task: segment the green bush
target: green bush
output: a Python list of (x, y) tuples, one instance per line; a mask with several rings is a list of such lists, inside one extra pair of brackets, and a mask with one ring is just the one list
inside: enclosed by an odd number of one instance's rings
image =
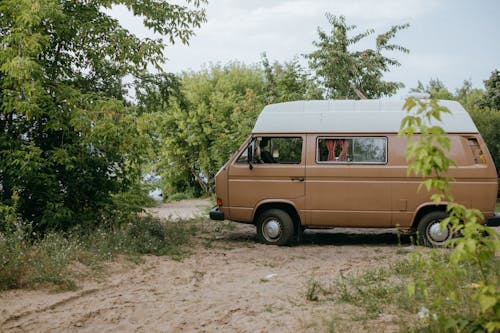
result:
[(25, 234), (23, 228), (19, 228), (7, 234), (0, 234), (0, 290), (15, 288), (20, 287), (20, 277), (24, 274), (26, 259), (30, 251), (29, 245), (25, 239)]
[(420, 330), (430, 332), (442, 331), (447, 332), (470, 332), (495, 331), (488, 329), (498, 318), (498, 309), (484, 307), (479, 290), (482, 280), (489, 281), (498, 288), (500, 284), (500, 260), (496, 257), (489, 262), (488, 269), (481, 267), (478, 263), (464, 262), (458, 265), (451, 260), (448, 252), (444, 253), (438, 250), (434, 250), (429, 257), (418, 252), (408, 259), (407, 264), (411, 269), (412, 274), (407, 276), (411, 280), (404, 289), (415, 303), (416, 309), (426, 309), (427, 314), (419, 324)]
[(148, 218), (144, 218), (137, 223), (129, 225), (126, 231), (126, 238), (129, 243), (126, 251), (130, 254), (142, 254), (169, 255), (177, 258), (183, 255), (185, 251), (182, 246), (188, 243), (191, 235), (195, 232), (196, 228), (193, 224), (182, 222), (168, 222), (165, 224), (158, 219)]
[[(481, 306), (476, 297), (477, 282), (479, 277), (483, 272), (478, 264), (470, 263), (455, 265), (450, 263), (450, 250), (434, 249), (430, 251), (415, 251), (400, 262), (387, 267), (371, 270), (362, 274), (343, 277), (329, 290), (330, 301), (347, 303), (355, 306), (365, 312), (361, 316), (358, 312), (357, 317), (366, 320), (375, 320), (381, 315), (390, 312), (400, 318), (399, 324), (401, 331), (418, 332), (483, 332), (487, 322), (495, 320), (495, 313), (491, 311), (489, 319), (482, 311)], [(486, 278), (495, 281), (499, 286), (500, 266), (500, 258), (495, 258), (490, 268), (486, 273)]]
[(74, 284), (67, 274), (66, 269), (69, 263), (72, 259), (78, 244), (74, 239), (67, 239), (60, 233), (52, 233), (45, 235), (44, 239), (36, 240), (32, 240), (31, 228), (27, 225), (18, 225), (14, 232), (0, 235), (0, 290), (25, 287), (31, 287), (40, 284), (48, 283), (60, 286), (65, 289), (70, 289), (74, 287)]
[[(448, 218), (443, 219), (441, 226), (449, 225), (452, 233), (459, 236), (448, 241), (445, 245), (451, 247), (451, 252), (445, 261), (429, 260), (423, 262), (415, 273), (415, 278), (408, 286), (409, 296), (423, 295), (427, 308), (437, 313), (443, 308), (443, 304), (450, 303), (450, 307), (461, 308), (467, 305), (473, 308), (476, 312), (468, 313), (461, 311), (455, 313), (447, 311), (442, 312), (443, 316), (436, 315), (433, 322), (440, 331), (485, 331), (492, 332), (500, 330), (500, 293), (499, 262), (495, 255), (500, 248), (500, 242), (497, 232), (479, 223), (484, 218), (479, 210), (466, 207), (460, 204), (454, 203), (450, 190), (452, 180), (448, 175), (449, 166), (455, 162), (446, 156), (450, 148), (449, 139), (439, 126), (428, 127), (421, 119), (441, 120), (441, 114), (450, 112), (435, 100), (427, 101), (408, 98), (404, 107), (409, 113), (402, 122), (400, 134), (408, 138), (407, 159), (411, 161), (408, 166), (408, 173), (412, 172), (425, 178), (420, 185), (432, 193), (431, 198), (436, 205), (446, 201)], [(456, 288), (467, 288), (471, 290), (470, 297), (465, 299), (457, 296)], [(421, 133), (417, 140), (413, 140), (413, 133)], [(426, 279), (429, 274), (432, 278), (430, 285)], [(474, 270), (476, 274), (470, 275), (470, 270)], [(439, 297), (439, 292), (444, 293), (444, 297)], [(468, 282), (465, 286), (459, 282)], [(454, 281), (455, 276), (459, 279)]]
[(29, 225), (17, 224), (15, 229), (8, 232), (0, 233), (0, 290), (16, 288), (36, 287), (41, 284), (51, 284), (63, 289), (70, 289), (75, 288), (74, 278), (82, 272), (73, 272), (70, 267), (72, 263), (82, 263), (90, 272), (94, 272), (103, 266), (103, 262), (111, 260), (121, 253), (132, 258), (147, 254), (162, 256), (169, 256), (175, 259), (181, 259), (190, 252), (186, 247), (197, 227), (189, 221), (165, 222), (148, 216), (140, 218), (136, 216), (127, 223), (123, 223), (86, 230), (79, 228), (66, 233), (60, 232), (49, 233), (37, 239)]
[(83, 259), (92, 260), (86, 263), (90, 264), (95, 261), (106, 260), (112, 259), (118, 254), (124, 254), (132, 256), (138, 256), (148, 254), (161, 256), (166, 255), (177, 259), (181, 258), (189, 252), (184, 245), (186, 245), (190, 242), (190, 238), (197, 230), (195, 225), (189, 221), (177, 221), (175, 222), (165, 221), (148, 216), (140, 218), (136, 218), (130, 222), (118, 226), (101, 228), (90, 232), (80, 233), (76, 234), (86, 253), (92, 256)]

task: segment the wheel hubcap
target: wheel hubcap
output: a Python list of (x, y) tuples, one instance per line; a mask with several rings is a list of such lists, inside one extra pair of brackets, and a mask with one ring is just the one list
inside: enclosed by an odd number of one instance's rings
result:
[(431, 239), (437, 242), (442, 242), (448, 239), (449, 235), (449, 229), (450, 228), (446, 227), (442, 230), (441, 231), (440, 225), (440, 221), (437, 221), (431, 225), (428, 230), (428, 233)]
[(275, 239), (276, 238), (280, 235), (281, 229), (281, 225), (278, 220), (274, 219), (269, 219), (265, 224), (263, 229), (264, 233), (264, 234), (268, 236), (267, 238)]

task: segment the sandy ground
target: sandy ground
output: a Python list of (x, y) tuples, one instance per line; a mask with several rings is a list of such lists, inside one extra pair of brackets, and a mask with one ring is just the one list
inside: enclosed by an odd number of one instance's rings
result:
[[(386, 229), (370, 235), (347, 229), (327, 232), (306, 232), (303, 244), (291, 247), (268, 246), (257, 243), (254, 226), (239, 224), (232, 228), (224, 227), (216, 233), (210, 232), (202, 233), (195, 242), (192, 255), (179, 262), (165, 257), (146, 257), (144, 263), (137, 265), (127, 261), (111, 264), (108, 276), (98, 281), (81, 281), (79, 290), (68, 292), (14, 290), (0, 293), (0, 332), (324, 332), (330, 324), (337, 331), (365, 332), (386, 332), (397, 331), (397, 316), (387, 314), (370, 321), (358, 321), (348, 324), (352, 316), (350, 306), (332, 301), (311, 302), (306, 299), (308, 283), (315, 280), (325, 286), (333, 284), (339, 277), (386, 265), (402, 259), (406, 248), (411, 250), (406, 239), (399, 247), (397, 236)], [(209, 203), (202, 200), (190, 200), (157, 207), (153, 212), (161, 216), (182, 217), (193, 216), (205, 210)]]
[(148, 208), (147, 211), (153, 215), (162, 218), (166, 218), (172, 220), (184, 219), (188, 219), (204, 214), (207, 208), (211, 207), (210, 201), (206, 199), (188, 199), (190, 200), (185, 200), (167, 203), (164, 203), (157, 207), (152, 208)]

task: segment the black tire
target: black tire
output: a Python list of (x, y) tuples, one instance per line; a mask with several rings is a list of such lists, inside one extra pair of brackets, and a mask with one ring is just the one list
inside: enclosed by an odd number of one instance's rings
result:
[(296, 232), (295, 236), (295, 240), (296, 244), (300, 244), (302, 242), (305, 230), (305, 227), (301, 226), (299, 226)]
[(441, 211), (435, 211), (427, 214), (422, 217), (418, 225), (417, 231), (418, 235), (418, 240), (420, 245), (424, 245), (430, 247), (440, 247), (444, 246), (447, 241), (452, 238), (452, 234), (449, 223), (442, 232), (439, 228), (438, 230), (441, 221), (448, 216), (445, 212)]
[(269, 209), (260, 214), (257, 223), (257, 234), (260, 241), (265, 244), (276, 245), (286, 245), (292, 243), (294, 236), (294, 224), (292, 219), (288, 213), (280, 209)]

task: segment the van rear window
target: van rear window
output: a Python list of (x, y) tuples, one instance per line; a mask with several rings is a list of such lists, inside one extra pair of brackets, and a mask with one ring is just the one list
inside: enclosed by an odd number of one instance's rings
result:
[(475, 164), (486, 164), (486, 158), (482, 151), (482, 150), (476, 138), (469, 138), (468, 141), (470, 149), (471, 149)]
[(348, 163), (371, 164), (385, 164), (387, 161), (387, 137), (320, 137), (317, 141), (317, 162), (322, 163)]

